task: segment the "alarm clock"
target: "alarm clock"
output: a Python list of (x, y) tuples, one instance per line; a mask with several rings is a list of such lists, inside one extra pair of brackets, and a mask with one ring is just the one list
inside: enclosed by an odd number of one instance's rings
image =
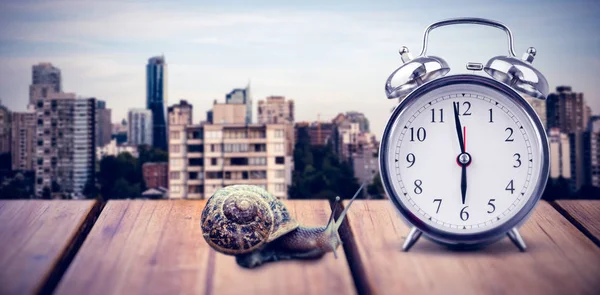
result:
[[(507, 235), (521, 251), (525, 251), (526, 245), (518, 230), (534, 209), (544, 190), (549, 175), (549, 148), (545, 130), (538, 116), (521, 94), (544, 100), (548, 92), (548, 83), (544, 76), (531, 65), (537, 51), (530, 46), (521, 60), (515, 57), (512, 33), (508, 27), (499, 22), (478, 18), (458, 18), (437, 22), (426, 28), (423, 39), (423, 47), (419, 56), (413, 59), (405, 46), (399, 51), (404, 64), (392, 73), (385, 85), (387, 98), (401, 100), (386, 124), (380, 147), (380, 170), (384, 189), (403, 218), (412, 227), (403, 245), (403, 250), (408, 251), (421, 235), (441, 244), (461, 248), (478, 247), (498, 240)], [(493, 57), (485, 64), (470, 62), (465, 66), (472, 74), (447, 75), (451, 68), (442, 58), (426, 55), (429, 32), (435, 28), (457, 24), (470, 24), (490, 26), (504, 30), (508, 37), (508, 55)]]

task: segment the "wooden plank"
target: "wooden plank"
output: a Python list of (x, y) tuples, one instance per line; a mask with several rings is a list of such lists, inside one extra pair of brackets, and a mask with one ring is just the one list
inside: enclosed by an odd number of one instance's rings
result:
[(64, 270), (74, 252), (81, 233), (93, 222), (93, 212), (96, 207), (96, 201), (44, 200), (10, 200), (0, 202), (0, 294), (29, 294), (50, 291)]
[(560, 212), (579, 229), (587, 236), (599, 246), (600, 246), (600, 200), (561, 200), (559, 201), (555, 201), (555, 208)]
[[(350, 271), (345, 259), (334, 260), (331, 254), (318, 262), (279, 262), (265, 265), (253, 270), (243, 269), (235, 264), (234, 258), (216, 252), (210, 248), (201, 235), (200, 218), (205, 201), (138, 201), (109, 201), (95, 225), (56, 290), (56, 294), (225, 294), (238, 293), (243, 290), (244, 294), (273, 293), (283, 290), (292, 294), (306, 290), (354, 292)], [(300, 221), (310, 224), (326, 223), (328, 212), (328, 203), (324, 202), (294, 202), (288, 203)], [(316, 274), (326, 276), (316, 279)]]
[(348, 223), (342, 238), (348, 240), (345, 244), (354, 275), (358, 279), (357, 284), (360, 293), (393, 294), (484, 294), (488, 293), (501, 294), (521, 293), (534, 294), (600, 294), (600, 249), (596, 246), (546, 202), (541, 202), (520, 231), (528, 246), (527, 252), (522, 253), (506, 238), (485, 248), (475, 251), (453, 251), (425, 239), (419, 240), (409, 252), (401, 252), (401, 246), (409, 229), (401, 220), (390, 201), (357, 201), (349, 211)]
[[(306, 261), (291, 260), (265, 264), (255, 269), (248, 269), (240, 268), (236, 263), (234, 257), (223, 255), (217, 255), (214, 263), (215, 267), (214, 281), (212, 293), (217, 294), (343, 294), (355, 294), (355, 290), (350, 271), (344, 252), (341, 247), (337, 251), (338, 257), (337, 261), (331, 252), (318, 260)], [(302, 224), (309, 226), (319, 226), (327, 223), (331, 211), (328, 201), (286, 201), (286, 205), (292, 215)]]

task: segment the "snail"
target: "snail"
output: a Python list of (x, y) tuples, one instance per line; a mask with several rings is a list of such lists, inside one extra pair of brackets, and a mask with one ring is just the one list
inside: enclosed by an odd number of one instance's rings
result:
[(243, 267), (250, 268), (256, 267), (266, 262), (291, 259), (316, 259), (331, 251), (337, 259), (336, 249), (341, 243), (338, 230), (350, 206), (364, 186), (364, 183), (355, 194), (348, 205), (341, 214), (337, 221), (333, 218), (338, 205), (338, 196), (327, 225), (320, 227), (308, 227), (300, 225), (290, 214), (282, 202), (262, 188), (250, 185), (232, 185), (220, 189), (209, 198), (201, 215), (201, 226), (204, 238), (209, 245), (218, 252), (229, 255), (234, 255), (238, 264)]

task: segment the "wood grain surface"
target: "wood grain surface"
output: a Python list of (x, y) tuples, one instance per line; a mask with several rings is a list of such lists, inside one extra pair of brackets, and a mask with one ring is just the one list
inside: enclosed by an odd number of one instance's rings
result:
[(389, 201), (358, 201), (351, 208), (343, 237), (354, 275), (358, 280), (359, 293), (393, 294), (600, 294), (600, 249), (594, 244), (546, 202), (541, 202), (529, 220), (522, 226), (520, 231), (528, 246), (527, 252), (522, 253), (506, 238), (485, 248), (475, 251), (453, 251), (423, 238), (418, 241), (409, 252), (401, 252), (401, 246), (409, 230)]
[(596, 245), (600, 246), (600, 200), (563, 200), (555, 202), (557, 208), (560, 212), (585, 234), (596, 243)]
[[(244, 269), (235, 264), (235, 258), (213, 251), (201, 236), (200, 215), (206, 201), (109, 201), (83, 245), (56, 290), (56, 294), (277, 294), (292, 294), (324, 293), (346, 294), (355, 293), (350, 271), (342, 251), (338, 251), (342, 258), (335, 260), (331, 254), (321, 260), (308, 262), (292, 261), (270, 263), (253, 270)], [(309, 201), (295, 202), (286, 202), (295, 217), (301, 222), (314, 225), (325, 223), (329, 213), (329, 204), (324, 201)]]
[(39, 200), (12, 200), (8, 201), (0, 201), (0, 294), (32, 294), (45, 291), (45, 286), (49, 285), (54, 277), (58, 278), (63, 273), (56, 273), (69, 261), (63, 261), (71, 252), (77, 250), (72, 247), (79, 233), (88, 221), (97, 201)]

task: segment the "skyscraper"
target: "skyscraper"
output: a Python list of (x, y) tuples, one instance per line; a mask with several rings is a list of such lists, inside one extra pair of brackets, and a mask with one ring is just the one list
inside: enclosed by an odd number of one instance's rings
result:
[(587, 129), (589, 116), (589, 112), (582, 93), (572, 92), (571, 86), (560, 86), (556, 88), (557, 93), (551, 93), (548, 97), (546, 104), (547, 114), (547, 129), (554, 128), (559, 128), (564, 133), (584, 132)]
[(547, 121), (547, 105), (546, 100), (544, 100), (525, 95), (524, 97), (527, 102), (529, 102), (529, 103), (537, 114), (541, 121), (544, 127), (548, 128)]
[(40, 63), (37, 65), (32, 66), (32, 83), (30, 86), (30, 97), (29, 104), (31, 105), (35, 104), (37, 98), (41, 97), (45, 98), (51, 93), (58, 93), (62, 91), (61, 80), (61, 71), (50, 63)]
[(47, 97), (38, 99), (36, 106), (36, 116), (37, 120), (35, 141), (36, 151), (35, 169), (36, 175), (36, 195), (43, 196), (45, 191), (49, 190), (53, 196), (60, 196), (64, 194), (72, 194), (75, 198), (80, 197), (87, 182), (94, 178), (95, 166), (95, 98), (76, 98), (74, 93), (53, 93)]
[(252, 123), (252, 100), (250, 90), (250, 86), (248, 83), (247, 87), (242, 89), (238, 88), (234, 89), (226, 95), (226, 104), (244, 104), (246, 107), (246, 114), (245, 118), (246, 124)]
[(96, 106), (96, 128), (95, 132), (96, 140), (96, 146), (101, 147), (106, 145), (110, 143), (111, 139), (112, 132), (111, 113), (111, 109), (107, 109), (105, 101), (98, 100)]
[(589, 184), (596, 187), (600, 187), (600, 115), (595, 117), (591, 118), (589, 131), (586, 135), (589, 148), (589, 153), (586, 157), (587, 162), (589, 166), (587, 170), (589, 177)]
[(154, 132), (153, 123), (153, 114), (151, 110), (143, 109), (130, 109), (128, 115), (128, 134), (127, 136), (129, 145), (152, 145), (153, 141), (153, 130)]
[(12, 133), (12, 146), (11, 150), (12, 162), (12, 170), (33, 171), (34, 167), (33, 163), (35, 150), (34, 143), (35, 134), (36, 130), (35, 125), (35, 112), (12, 112), (12, 125), (11, 129)]
[(4, 106), (0, 103), (0, 154), (7, 153), (11, 152), (11, 112)]
[(157, 56), (149, 59), (146, 69), (147, 79), (147, 107), (152, 113), (152, 146), (167, 151), (167, 112), (166, 108), (167, 102), (167, 67), (164, 56)]
[(550, 148), (550, 178), (557, 178), (562, 177), (567, 179), (571, 179), (570, 144), (568, 135), (560, 132), (559, 128), (553, 128), (548, 130), (548, 136)]

